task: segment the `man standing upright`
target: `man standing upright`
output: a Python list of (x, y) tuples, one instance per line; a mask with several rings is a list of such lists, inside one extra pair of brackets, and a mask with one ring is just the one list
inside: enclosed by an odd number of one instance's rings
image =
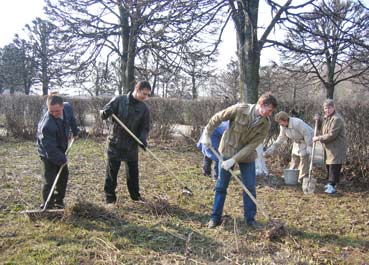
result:
[[(123, 128), (113, 119), (113, 124), (110, 130), (108, 138), (108, 147), (107, 152), (108, 160), (107, 162), (104, 189), (107, 204), (114, 204), (117, 199), (116, 192), (118, 172), (122, 161), (125, 161), (126, 179), (129, 193), (132, 200), (137, 201), (142, 200), (139, 190), (138, 150), (138, 144), (127, 131)], [(147, 141), (150, 125), (150, 113), (148, 108), (144, 101), (147, 100), (151, 92), (151, 84), (147, 81), (139, 81), (136, 85), (133, 92), (130, 92), (126, 95), (116, 96), (108, 103), (104, 107), (100, 112), (102, 119), (106, 119), (114, 113), (143, 144), (142, 148), (145, 149), (147, 145)]]

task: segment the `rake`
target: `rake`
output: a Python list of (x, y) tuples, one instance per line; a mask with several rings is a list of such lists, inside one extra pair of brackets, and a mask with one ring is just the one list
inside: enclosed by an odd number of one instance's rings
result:
[[(147, 147), (144, 149), (149, 152), (155, 160), (159, 162), (182, 186), (182, 194), (187, 195), (191, 195), (193, 194), (192, 190), (187, 187), (168, 167)], [(133, 134), (127, 126), (113, 113), (112, 116), (124, 129), (128, 133), (129, 133), (132, 137), (140, 146), (144, 146), (142, 142), (137, 138), (135, 134)]]
[[(58, 216), (64, 214), (64, 209), (49, 209), (47, 208), (49, 204), (60, 176), (62, 171), (67, 164), (68, 163), (64, 163), (59, 169), (49, 193), (46, 201), (42, 209), (38, 209), (21, 211), (20, 213), (25, 214), (29, 217), (30, 220), (34, 220), (39, 218), (43, 216)], [(68, 148), (67, 149), (65, 154), (68, 155), (69, 152), (74, 142), (74, 138), (73, 137)]]

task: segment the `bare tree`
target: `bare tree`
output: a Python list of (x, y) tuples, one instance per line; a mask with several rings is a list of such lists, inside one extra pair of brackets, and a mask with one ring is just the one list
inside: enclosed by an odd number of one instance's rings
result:
[(62, 34), (54, 24), (49, 21), (40, 18), (36, 18), (31, 25), (26, 24), (25, 30), (29, 37), (29, 41), (32, 46), (33, 52), (33, 57), (35, 62), (36, 72), (35, 84), (41, 84), (43, 95), (47, 95), (50, 86), (56, 86), (60, 87), (67, 82), (67, 77), (69, 77), (73, 74), (77, 60), (78, 55), (74, 49), (73, 44), (69, 43), (64, 40), (66, 36)]
[(228, 100), (232, 102), (236, 102), (240, 100), (239, 77), (239, 73), (238, 64), (236, 60), (231, 60), (227, 65), (227, 69), (222, 71), (214, 77), (210, 78), (209, 87), (210, 93), (213, 98), (224, 99)]
[(326, 97), (333, 99), (335, 88), (339, 83), (360, 77), (368, 73), (369, 69), (369, 64), (367, 55), (369, 52), (369, 47), (368, 43), (369, 39), (368, 31), (369, 23), (369, 11), (360, 2), (341, 0), (332, 0), (328, 1), (323, 1), (319, 4), (314, 6), (313, 10), (302, 15), (297, 19), (290, 15), (285, 25), (288, 33), (288, 37), (286, 41), (278, 44), (282, 52), (284, 60), (291, 65), (300, 65), (301, 72), (313, 76), (323, 84), (326, 90)]
[(214, 58), (210, 55), (208, 55), (198, 47), (197, 48), (193, 46), (189, 45), (185, 45), (183, 61), (180, 65), (181, 71), (188, 75), (190, 79), (192, 94), (192, 99), (198, 99), (198, 89), (205, 84), (209, 77), (213, 74), (214, 70), (211, 69), (210, 65), (214, 62)]
[(273, 65), (261, 67), (260, 72), (260, 92), (270, 91), (279, 98), (290, 101), (294, 103), (299, 99), (304, 99), (308, 96), (311, 97), (315, 95), (315, 85), (306, 74), (300, 72), (298, 68), (294, 66), (288, 65), (279, 66), (275, 64)]
[(116, 67), (114, 63), (109, 64), (108, 66), (106, 62), (97, 61), (85, 69), (85, 71), (80, 71), (76, 72), (75, 84), (91, 96), (99, 96), (107, 94), (114, 94), (116, 86)]
[[(135, 86), (135, 68), (137, 55), (147, 50), (156, 55), (155, 57), (169, 65), (178, 63), (182, 44), (190, 42), (198, 33), (209, 27), (213, 26), (217, 19), (222, 19), (219, 12), (227, 5), (222, 1), (200, 0), (185, 1), (179, 0), (148, 0), (134, 1), (112, 0), (46, 0), (47, 6), (47, 13), (57, 23), (64, 34), (68, 35), (68, 40), (79, 44), (85, 52), (84, 63), (89, 64), (105, 51), (105, 57), (119, 58), (120, 65), (121, 83), (122, 87), (118, 87), (119, 93), (126, 92)], [(209, 38), (213, 43), (219, 40)]]
[(265, 29), (260, 38), (258, 38), (258, 27), (259, 5), (259, 0), (228, 0), (229, 4), (232, 10), (231, 14), (235, 26), (237, 37), (237, 52), (239, 63), (241, 99), (246, 102), (255, 103), (258, 98), (259, 75), (260, 61), (260, 55), (261, 51), (268, 43), (268, 37), (275, 26), (286, 18), (289, 10), (299, 10), (314, 1), (305, 1), (301, 4), (296, 6), (292, 5), (292, 0), (287, 0), (283, 6), (274, 1), (268, 0), (267, 2), (271, 8), (272, 19), (269, 25)]

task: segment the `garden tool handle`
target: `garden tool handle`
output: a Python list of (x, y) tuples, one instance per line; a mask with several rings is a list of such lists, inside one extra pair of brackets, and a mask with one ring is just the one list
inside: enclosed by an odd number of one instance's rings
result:
[(131, 135), (129, 136), (133, 136), (132, 137), (139, 145), (143, 146), (143, 143), (138, 138), (135, 134), (133, 134), (127, 126), (113, 113), (112, 116), (125, 130), (125, 131)]
[[(260, 210), (261, 212), (268, 221), (271, 219), (264, 209), (257, 201), (255, 197), (253, 195), (243, 183), (233, 172), (230, 168), (229, 170), (228, 170), (231, 174), (239, 183), (242, 187), (245, 192), (251, 199)], [(223, 160), (217, 151), (216, 152), (212, 146), (209, 146), (210, 150), (213, 152), (220, 162), (223, 162)]]
[[(47, 198), (44, 204), (42, 211), (44, 211), (46, 210), (53, 193), (54, 193), (55, 188), (57, 184), (59, 178), (63, 169), (67, 164), (67, 162), (63, 164), (62, 164), (59, 169), (54, 181)], [(70, 143), (65, 153), (66, 157), (67, 156), (73, 144), (75, 139), (73, 138), (72, 138)]]
[[(144, 148), (153, 156), (155, 160), (159, 162), (172, 176), (180, 182), (184, 189), (188, 190), (191, 194), (192, 192), (192, 191), (184, 185), (184, 183), (174, 175), (174, 173), (158, 158), (148, 147)], [(143, 143), (139, 140), (137, 136), (133, 134), (129, 128), (113, 113), (112, 116), (124, 129), (127, 133), (129, 133), (132, 137), (138, 144), (143, 146)]]
[[(311, 158), (309, 168), (309, 174), (308, 187), (310, 187), (310, 185), (312, 174), (313, 165), (314, 157), (315, 152), (316, 142), (313, 142), (312, 150), (311, 154)], [(318, 122), (318, 119), (315, 120), (314, 137), (317, 135)]]

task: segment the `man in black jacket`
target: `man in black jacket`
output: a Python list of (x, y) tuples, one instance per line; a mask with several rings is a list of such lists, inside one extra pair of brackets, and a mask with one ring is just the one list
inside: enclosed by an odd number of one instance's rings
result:
[[(47, 106), (48, 110), (42, 117), (38, 125), (37, 140), (38, 152), (42, 162), (42, 172), (44, 179), (44, 183), (42, 193), (44, 204), (46, 201), (56, 176), (61, 166), (67, 163), (67, 158), (65, 154), (68, 146), (68, 136), (71, 125), (70, 123), (71, 119), (70, 115), (74, 115), (73, 112), (65, 111), (62, 98), (56, 95), (49, 95), (47, 101)], [(57, 184), (55, 193), (53, 194), (47, 208), (64, 208), (64, 199), (69, 173), (67, 165), (65, 165), (61, 173)]]
[[(113, 124), (110, 130), (108, 138), (108, 148), (107, 153), (108, 159), (107, 163), (104, 189), (106, 197), (106, 203), (113, 204), (118, 200), (116, 196), (117, 178), (118, 173), (122, 160), (125, 164), (128, 191), (132, 200), (137, 201), (142, 200), (139, 190), (138, 152), (138, 144), (113, 118)], [(151, 90), (151, 86), (149, 82), (145, 81), (141, 81), (136, 84), (133, 92), (129, 92), (127, 95), (117, 96), (112, 99), (100, 112), (102, 119), (106, 119), (114, 113), (129, 129), (130, 131), (138, 137), (143, 144), (142, 148), (145, 149), (147, 145), (147, 140), (150, 124), (150, 113), (148, 107), (143, 101), (147, 100)]]

